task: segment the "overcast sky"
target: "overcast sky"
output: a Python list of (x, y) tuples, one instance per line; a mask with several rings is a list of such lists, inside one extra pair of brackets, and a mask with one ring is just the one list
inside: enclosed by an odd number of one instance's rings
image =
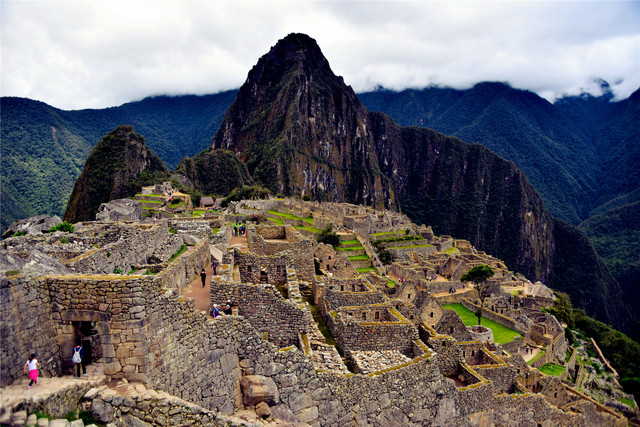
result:
[(494, 1), (247, 1), (243, 0), (185, 1), (92, 0), (58, 1), (1, 0), (1, 95), (33, 98), (63, 109), (102, 108), (161, 94), (208, 94), (240, 87), (252, 66), (280, 39), (292, 32), (304, 32), (316, 40), (334, 71), (359, 93), (381, 85), (389, 89), (419, 88), (433, 84), (465, 89), (480, 81), (504, 81), (516, 88), (531, 90), (551, 100), (564, 94), (600, 93), (595, 78), (608, 80), (617, 99), (624, 99), (640, 87), (640, 1)]

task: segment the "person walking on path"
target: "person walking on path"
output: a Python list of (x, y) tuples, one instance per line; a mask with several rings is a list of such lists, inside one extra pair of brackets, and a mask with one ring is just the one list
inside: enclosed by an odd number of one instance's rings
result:
[(28, 367), (28, 375), (31, 380), (29, 384), (27, 389), (30, 389), (33, 384), (37, 385), (38, 373), (38, 369), (40, 365), (36, 358), (34, 353), (31, 353), (29, 359), (25, 364), (23, 368), (23, 372), (25, 375)]
[(203, 268), (200, 274), (201, 279), (202, 283), (202, 287), (204, 288), (206, 283), (206, 277), (207, 275), (205, 269)]
[(214, 258), (213, 257), (212, 262), (213, 275), (217, 275), (217, 271), (218, 261)]
[(74, 347), (73, 352), (72, 360), (76, 367), (76, 376), (80, 378), (80, 373), (81, 369), (84, 376), (87, 375), (86, 371), (86, 367), (84, 361), (84, 349), (79, 343)]

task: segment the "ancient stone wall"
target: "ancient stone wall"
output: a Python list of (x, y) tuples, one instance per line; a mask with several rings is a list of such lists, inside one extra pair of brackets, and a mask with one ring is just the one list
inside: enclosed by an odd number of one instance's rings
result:
[(280, 254), (286, 251), (290, 254), (293, 264), (300, 279), (311, 282), (315, 281), (315, 268), (313, 255), (315, 242), (309, 239), (304, 237), (291, 226), (255, 226), (249, 225), (247, 231), (247, 241), (250, 251), (256, 254), (263, 255), (275, 255)]
[(236, 250), (234, 254), (234, 258), (235, 266), (239, 267), (240, 277), (240, 281), (248, 283), (268, 283), (276, 285), (284, 285), (286, 282), (286, 266), (288, 254), (271, 256), (267, 255), (255, 255), (251, 253), (241, 252)]
[(188, 246), (185, 252), (173, 261), (164, 269), (155, 276), (154, 280), (162, 282), (162, 286), (168, 288), (173, 289), (179, 292), (195, 278), (198, 276), (202, 268), (206, 268), (210, 261), (210, 255), (208, 239), (204, 239), (194, 246)]
[[(389, 348), (389, 344), (393, 342), (393, 348), (408, 356), (412, 356), (412, 342), (418, 338), (418, 333), (415, 326), (394, 309), (389, 310), (375, 305), (360, 307), (357, 314), (351, 316), (343, 313), (338, 317), (334, 317), (331, 313), (326, 319), (327, 325), (341, 348), (355, 350), (384, 350)], [(379, 312), (380, 320), (375, 319), (376, 312)], [(349, 310), (357, 309), (350, 306)]]
[(333, 310), (339, 307), (362, 306), (373, 304), (377, 304), (385, 302), (385, 298), (383, 294), (375, 289), (367, 288), (361, 292), (343, 291), (340, 289), (348, 289), (349, 285), (348, 280), (344, 285), (333, 282), (331, 285), (325, 284), (324, 297), (324, 301), (326, 301), (328, 310)]
[(31, 353), (35, 353), (37, 359), (41, 365), (41, 374), (46, 377), (57, 375), (61, 368), (60, 352), (55, 337), (54, 323), (52, 317), (49, 291), (43, 283), (35, 278), (21, 275), (7, 280), (3, 273), (0, 277), (0, 302), (2, 309), (0, 319), (0, 386), (6, 386), (23, 376), (22, 368), (27, 361)]
[(178, 251), (183, 242), (181, 237), (167, 232), (167, 223), (162, 221), (151, 227), (138, 225), (125, 228), (122, 232), (121, 238), (117, 241), (88, 252), (64, 263), (68, 268), (80, 274), (109, 274), (119, 271), (126, 274), (130, 269), (132, 265), (141, 264), (147, 264), (152, 255), (159, 259), (165, 261)]
[(215, 303), (222, 304), (229, 300), (238, 308), (238, 313), (247, 319), (260, 334), (266, 334), (267, 339), (280, 347), (284, 347), (298, 344), (298, 332), (308, 332), (311, 325), (309, 316), (294, 303), (284, 299), (278, 290), (272, 284), (261, 284), (257, 285), (240, 283), (224, 283), (216, 281), (211, 287), (210, 296), (210, 305)]

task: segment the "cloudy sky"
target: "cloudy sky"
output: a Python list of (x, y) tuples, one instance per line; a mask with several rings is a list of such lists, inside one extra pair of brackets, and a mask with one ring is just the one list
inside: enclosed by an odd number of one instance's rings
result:
[(102, 108), (161, 94), (208, 94), (239, 87), (245, 80), (249, 69), (280, 39), (290, 32), (303, 32), (316, 39), (332, 67), (358, 93), (380, 85), (395, 90), (435, 85), (466, 88), (480, 81), (504, 81), (517, 88), (531, 90), (551, 100), (564, 94), (577, 94), (586, 91), (599, 95), (598, 77), (609, 82), (617, 99), (624, 99), (640, 86), (640, 1), (313, 1), (177, 0), (169, 1), (109, 0), (63, 1), (1, 0), (1, 95), (33, 98), (63, 109)]

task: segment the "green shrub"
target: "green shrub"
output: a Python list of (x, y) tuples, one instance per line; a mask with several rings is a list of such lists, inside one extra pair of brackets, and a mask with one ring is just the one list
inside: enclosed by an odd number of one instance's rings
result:
[(15, 233), (14, 236), (16, 237), (26, 235), (26, 232), (22, 231), (19, 231)]
[(322, 243), (329, 244), (335, 247), (340, 245), (340, 239), (338, 235), (332, 230), (332, 226), (330, 223), (317, 237), (318, 243)]
[(52, 227), (48, 230), (48, 232), (52, 232), (59, 231), (73, 233), (75, 230), (75, 226), (72, 224), (66, 222), (62, 222)]
[(68, 237), (64, 236), (60, 239), (60, 243), (64, 244), (68, 244), (69, 242)]
[(122, 274), (122, 270), (118, 269), (119, 268), (114, 268), (113, 273), (116, 274)]

